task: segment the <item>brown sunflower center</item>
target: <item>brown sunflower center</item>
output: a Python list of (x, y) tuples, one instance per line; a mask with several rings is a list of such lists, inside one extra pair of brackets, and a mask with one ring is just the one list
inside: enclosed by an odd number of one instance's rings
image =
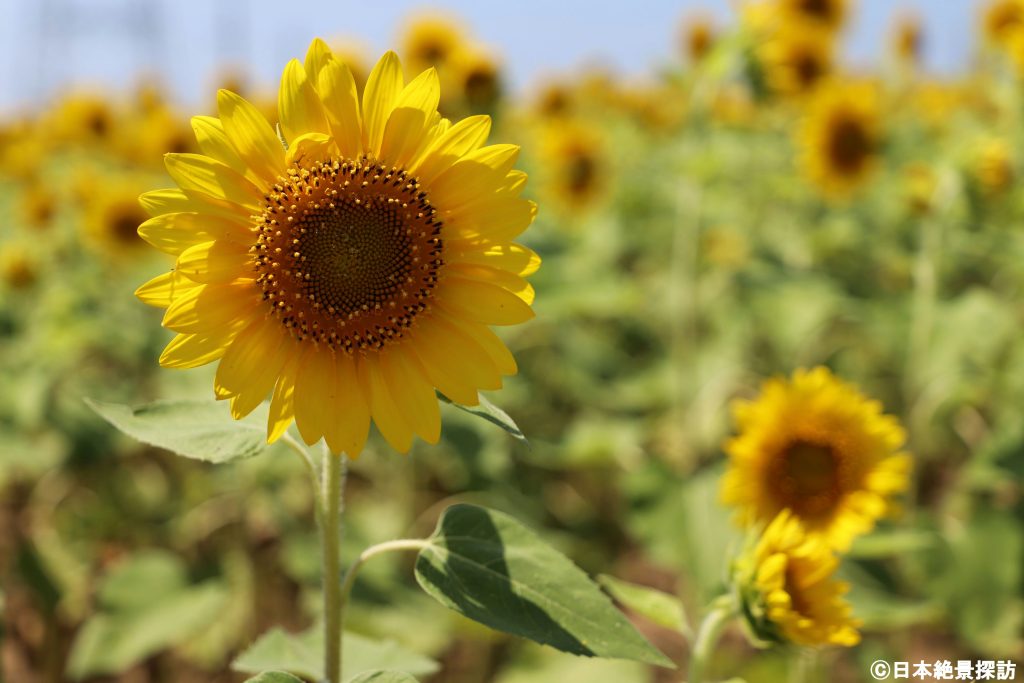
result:
[(806, 15), (812, 16), (824, 21), (828, 21), (832, 19), (834, 11), (831, 0), (801, 0), (798, 5), (801, 12)]
[(499, 88), (496, 74), (492, 70), (485, 68), (478, 68), (469, 72), (465, 79), (464, 90), (466, 99), (471, 106), (477, 108), (484, 108), (492, 106), (497, 100), (499, 96)]
[(850, 118), (842, 118), (834, 123), (830, 138), (828, 152), (834, 167), (843, 172), (854, 173), (862, 168), (872, 150), (872, 141), (868, 132), (860, 121)]
[(426, 308), (442, 266), (440, 229), (435, 210), (417, 183), (402, 170), (386, 167), (368, 159), (355, 160), (339, 159), (294, 168), (274, 186), (261, 217), (256, 247), (258, 280), (275, 315), (298, 340), (308, 340), (346, 351), (377, 349), (401, 337)]
[(774, 482), (777, 496), (783, 506), (789, 508), (802, 517), (814, 517), (826, 513), (833, 508), (841, 493), (841, 462), (835, 450), (831, 447), (798, 440), (789, 445), (774, 461), (770, 480)]
[(813, 54), (809, 52), (798, 55), (795, 61), (795, 69), (799, 83), (802, 88), (806, 89), (814, 85), (824, 73), (824, 66), (819, 58)]
[(566, 166), (566, 180), (569, 191), (574, 195), (585, 195), (593, 186), (597, 173), (596, 163), (592, 156), (584, 152), (576, 152), (571, 155)]
[(108, 224), (110, 233), (116, 241), (128, 245), (142, 245), (138, 232), (139, 225), (148, 218), (134, 200), (120, 203), (112, 207), (108, 216)]

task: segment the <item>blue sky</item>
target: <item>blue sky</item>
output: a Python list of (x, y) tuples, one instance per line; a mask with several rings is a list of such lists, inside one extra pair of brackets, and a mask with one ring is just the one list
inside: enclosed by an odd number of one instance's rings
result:
[[(438, 7), (462, 19), (473, 34), (501, 55), (514, 88), (524, 88), (544, 77), (587, 64), (604, 64), (629, 77), (640, 77), (673, 57), (680, 18), (701, 9), (727, 23), (733, 15), (732, 0), (652, 0), (605, 4), (582, 0), (519, 0), (515, 2), (378, 0), (313, 2), (291, 0), (0, 0), (0, 104), (0, 110), (39, 100), (67, 82), (127, 88), (140, 72), (157, 73), (181, 102), (193, 104), (207, 99), (218, 65), (228, 62), (247, 64), (261, 81), (275, 83), (286, 60), (302, 54), (312, 36), (352, 37), (375, 53), (394, 46), (397, 34), (410, 13)], [(981, 0), (860, 0), (846, 42), (847, 59), (855, 65), (869, 65), (884, 48), (892, 16), (914, 9), (926, 23), (926, 63), (933, 72), (954, 73), (970, 60)]]

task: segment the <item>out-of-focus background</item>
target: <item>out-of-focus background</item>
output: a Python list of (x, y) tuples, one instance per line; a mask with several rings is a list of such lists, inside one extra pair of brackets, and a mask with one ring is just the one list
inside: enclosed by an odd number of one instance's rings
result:
[[(282, 67), (321, 35), (362, 80), (384, 49), (396, 49), (408, 71), (438, 66), (446, 117), (488, 112), (495, 119), (494, 140), (518, 143), (539, 218), (522, 240), (543, 255), (534, 322), (503, 333), (521, 368), (493, 398), (530, 437), (530, 448), (449, 409), (441, 444), (396, 457), (376, 436), (352, 470), (348, 508), (350, 552), (373, 542), (428, 532), (446, 503), (476, 501), (514, 513), (592, 574), (606, 573), (680, 595), (694, 616), (723, 585), (728, 553), (740, 536), (717, 497), (733, 398), (754, 396), (764, 378), (823, 363), (879, 401), (907, 427), (916, 473), (899, 511), (854, 547), (841, 568), (865, 636), (858, 648), (822, 652), (820, 668), (831, 681), (866, 681), (872, 660), (1024, 659), (1024, 419), (1024, 193), (1019, 182), (1024, 160), (1024, 5), (1020, 1), (793, 0), (650, 2), (602, 6), (591, 2), (308, 3), (7, 0), (0, 7), (0, 516), (0, 678), (11, 683), (244, 681), (229, 662), (272, 626), (299, 631), (317, 618), (319, 566), (311, 500), (301, 463), (281, 450), (219, 468), (127, 441), (88, 409), (83, 398), (136, 404), (158, 398), (210, 396), (212, 370), (160, 370), (156, 360), (171, 335), (131, 292), (173, 263), (137, 238), (140, 192), (171, 185), (161, 165), (165, 151), (195, 151), (188, 117), (212, 112), (218, 86), (243, 93), (275, 120), (275, 87)], [(435, 683), (680, 681), (682, 674), (630, 663), (583, 660), (494, 634), (446, 611), (415, 589), (407, 557), (371, 564), (356, 587), (350, 629), (430, 660), (421, 679)], [(752, 683), (783, 681), (792, 667), (789, 653), (753, 649), (738, 630), (728, 632), (712, 672)], [(683, 637), (636, 617), (639, 628), (681, 665), (688, 659)], [(866, 130), (853, 150), (834, 146), (838, 118)]]

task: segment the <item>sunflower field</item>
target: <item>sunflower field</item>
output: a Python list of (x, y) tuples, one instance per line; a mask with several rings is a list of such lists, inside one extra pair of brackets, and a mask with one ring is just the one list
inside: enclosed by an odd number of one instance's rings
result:
[(1024, 679), (1024, 83), (1024, 0), (978, 3), (972, 62), (953, 75), (934, 76), (923, 66), (923, 20), (899, 14), (871, 68), (851, 69), (840, 50), (859, 6), (852, 0), (737, 0), (731, 24), (690, 13), (675, 27), (677, 54), (642, 79), (583, 67), (524, 89), (510, 87), (508, 61), (453, 14), (410, 14), (387, 53), (373, 54), (330, 34), (291, 45), (278, 83), (261, 83), (243, 68), (224, 70), (199, 107), (186, 107), (153, 80), (115, 90), (72, 88), (0, 122), (0, 446), (0, 682), (19, 683), (740, 683)]

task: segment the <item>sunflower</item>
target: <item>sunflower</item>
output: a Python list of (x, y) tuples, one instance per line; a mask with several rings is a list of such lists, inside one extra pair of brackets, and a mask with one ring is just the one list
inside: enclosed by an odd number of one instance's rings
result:
[(1013, 161), (1009, 147), (1005, 140), (993, 137), (984, 140), (978, 145), (974, 163), (973, 174), (977, 183), (985, 194), (992, 196), (1001, 194), (1012, 184), (1015, 174)]
[(448, 68), (457, 54), (464, 48), (466, 40), (463, 29), (457, 22), (442, 15), (425, 15), (413, 19), (407, 26), (401, 39), (403, 53), (408, 61), (408, 65), (414, 73), (432, 67), (443, 70)]
[(60, 102), (52, 113), (56, 135), (62, 141), (74, 144), (108, 144), (113, 137), (118, 123), (113, 106), (104, 95), (97, 93), (83, 93), (69, 96)]
[(765, 72), (767, 83), (772, 90), (782, 95), (793, 96), (805, 95), (813, 90), (831, 72), (833, 60), (833, 41), (827, 36), (814, 31), (786, 28), (762, 43), (758, 51), (762, 67)]
[(58, 209), (59, 202), (52, 189), (43, 182), (37, 181), (31, 181), (20, 194), (20, 201), (23, 217), (26, 225), (31, 228), (39, 230), (46, 229), (52, 225)]
[(738, 521), (744, 524), (766, 523), (787, 507), (804, 525), (809, 533), (837, 549), (847, 549), (855, 536), (869, 531), (890, 508), (892, 496), (906, 488), (911, 464), (909, 455), (900, 451), (906, 437), (896, 418), (882, 414), (880, 404), (863, 396), (852, 386), (837, 379), (824, 366), (810, 370), (798, 370), (789, 381), (779, 377), (766, 382), (757, 401), (739, 401), (733, 406), (739, 434), (725, 444), (731, 462), (722, 482), (722, 501), (738, 507)]
[(920, 18), (915, 15), (904, 15), (895, 24), (892, 35), (892, 50), (897, 59), (906, 64), (915, 65), (920, 61), (924, 40), (922, 24)]
[(33, 250), (18, 243), (9, 243), (0, 247), (0, 282), (7, 288), (13, 290), (23, 290), (32, 287), (38, 279), (39, 269), (37, 260), (33, 255)]
[(515, 325), (532, 317), (533, 288), (522, 278), (536, 270), (540, 258), (512, 240), (531, 224), (537, 207), (519, 196), (527, 177), (513, 168), (519, 149), (511, 145), (483, 146), (491, 126), (488, 116), (473, 116), (453, 125), (438, 115), (438, 74), (431, 68), (405, 85), (399, 59), (390, 51), (375, 65), (360, 99), (349, 69), (317, 38), (303, 63), (293, 59), (284, 70), (279, 93), (279, 127), (286, 146), (252, 104), (226, 90), (218, 94), (218, 116), (192, 119), (202, 155), (168, 154), (166, 168), (181, 188), (144, 194), (140, 200), (153, 217), (138, 229), (145, 241), (177, 257), (176, 269), (144, 284), (137, 293), (145, 302), (165, 308), (164, 326), (178, 333), (159, 359), (164, 367), (191, 368), (218, 360), (214, 395), (230, 401), (232, 416), (240, 419), (271, 394), (267, 440), (276, 441), (294, 420), (303, 439), (311, 445), (323, 437), (331, 451), (357, 457), (363, 448), (371, 419), (391, 446), (406, 453), (416, 435), (433, 444), (440, 438), (440, 415), (435, 389), (461, 404), (478, 404), (478, 390), (500, 389), (502, 376), (516, 373), (513, 357), (488, 325)]
[(1024, 0), (995, 0), (986, 6), (982, 19), (982, 31), (985, 39), (990, 43), (996, 45), (1005, 45), (1012, 35), (1024, 27)]
[(802, 152), (802, 163), (806, 176), (832, 198), (845, 198), (865, 182), (876, 166), (881, 145), (881, 119), (875, 89), (867, 84), (832, 84), (823, 84), (813, 99), (798, 134)]
[(495, 111), (502, 94), (501, 74), (497, 62), (482, 51), (478, 50), (461, 50), (454, 59), (452, 65), (455, 78), (464, 108), (472, 113), (491, 113)]
[(809, 22), (809, 25), (818, 29), (833, 32), (841, 28), (845, 22), (849, 12), (849, 0), (776, 0), (778, 9), (784, 23), (792, 21), (799, 22)]
[(554, 121), (543, 128), (541, 148), (546, 172), (544, 185), (546, 193), (555, 202), (568, 211), (574, 213), (591, 207), (603, 195), (607, 182), (608, 169), (605, 157), (603, 139), (599, 131), (579, 119), (568, 119)]
[[(84, 201), (82, 224), (85, 241), (97, 251), (116, 260), (128, 261), (137, 257), (145, 246), (137, 232), (139, 224), (148, 217), (139, 204), (138, 196), (147, 187), (132, 177), (112, 175), (92, 184)], [(80, 191), (87, 191), (83, 184)]]
[(758, 640), (773, 642), (787, 641), (798, 645), (811, 647), (828, 645), (853, 646), (860, 642), (859, 621), (852, 617), (852, 608), (843, 597), (849, 586), (832, 578), (839, 561), (830, 548), (814, 537), (806, 534), (798, 518), (784, 509), (771, 521), (750, 553), (738, 561), (737, 571), (744, 616)]
[(702, 13), (689, 18), (683, 25), (681, 33), (681, 46), (684, 55), (691, 64), (698, 64), (709, 54), (714, 44), (716, 37), (715, 27), (710, 18)]

